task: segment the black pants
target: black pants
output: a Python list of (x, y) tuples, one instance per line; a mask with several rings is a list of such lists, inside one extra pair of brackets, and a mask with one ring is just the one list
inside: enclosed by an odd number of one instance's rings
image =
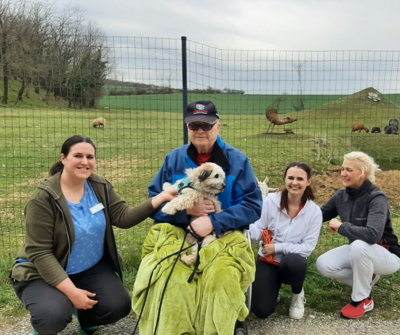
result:
[[(84, 327), (91, 327), (113, 323), (128, 315), (131, 309), (131, 301), (129, 295), (122, 282), (115, 273), (111, 265), (102, 260), (93, 267), (79, 274), (71, 275), (69, 277), (76, 287), (97, 294), (93, 299), (98, 300), (98, 303), (88, 310), (78, 310), (79, 323)], [(55, 334), (62, 331), (72, 319), (72, 315), (74, 306), (70, 300), (59, 290), (49, 285), (43, 279), (26, 282), (14, 282), (13, 287), (18, 297), (29, 311), (31, 315), (31, 323), (35, 330), (40, 334)]]
[(307, 271), (307, 264), (306, 259), (299, 255), (294, 253), (292, 254), (288, 254), (283, 257), (279, 265), (270, 264), (257, 260), (255, 280), (253, 284), (252, 293), (252, 298), (251, 311), (259, 318), (266, 318), (274, 312), (276, 307), (278, 294), (282, 284), (292, 285), (292, 293), (297, 294), (301, 292)]

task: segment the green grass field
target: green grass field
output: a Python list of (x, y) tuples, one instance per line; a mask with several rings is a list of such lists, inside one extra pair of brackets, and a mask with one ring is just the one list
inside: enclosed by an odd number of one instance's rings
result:
[[(265, 114), (266, 108), (272, 104), (276, 99), (280, 98), (284, 99), (280, 106), (280, 114), (296, 112), (292, 104), (297, 104), (299, 100), (299, 95), (289, 95), (285, 96), (279, 95), (224, 94), (188, 94), (188, 101), (209, 100), (213, 101), (221, 112), (225, 114)], [(104, 107), (120, 109), (127, 109), (152, 110), (168, 112), (177, 112), (182, 111), (182, 94), (178, 93), (174, 94), (145, 95), (121, 96), (104, 96), (100, 102), (100, 107)], [(339, 95), (304, 95), (305, 108), (309, 109), (329, 103), (343, 97)]]
[[(75, 110), (49, 106), (42, 102), (34, 105), (0, 109), (0, 191), (0, 315), (14, 315), (20, 313), (16, 299), (6, 282), (13, 257), (22, 244), (25, 230), (22, 212), (26, 202), (40, 178), (46, 175), (51, 166), (59, 157), (61, 145), (66, 138), (75, 134), (82, 134), (91, 138), (97, 145), (97, 172), (111, 181), (120, 195), (130, 204), (136, 204), (146, 199), (148, 185), (160, 167), (167, 153), (183, 144), (182, 104), (180, 95), (163, 95), (116, 97), (105, 97), (102, 101), (103, 108), (95, 110)], [(317, 174), (324, 172), (329, 165), (341, 164), (342, 155), (352, 150), (363, 150), (376, 158), (381, 165), (399, 169), (400, 156), (399, 152), (400, 136), (378, 134), (350, 133), (351, 123), (361, 122), (371, 128), (375, 125), (383, 128), (390, 117), (400, 119), (400, 108), (390, 99), (375, 103), (366, 98), (364, 93), (332, 100), (326, 99), (315, 100), (312, 108), (301, 112), (289, 111), (299, 121), (283, 126), (276, 126), (273, 134), (265, 134), (269, 124), (264, 115), (266, 106), (274, 101), (276, 97), (238, 95), (190, 96), (190, 101), (200, 99), (210, 99), (216, 102), (221, 114), (221, 135), (223, 139), (245, 153), (249, 158), (255, 173), (260, 180), (268, 176), (272, 187), (280, 186), (284, 168), (290, 161), (299, 160), (308, 162)], [(309, 261), (309, 273), (306, 283), (306, 291), (313, 292), (308, 298), (308, 306), (318, 311), (335, 311), (349, 301), (350, 289), (316, 274), (314, 265), (316, 256), (334, 246), (344, 243), (344, 239), (337, 239), (324, 228), (317, 249)], [(141, 245), (151, 224), (151, 220), (147, 220), (130, 231), (115, 230), (117, 242), (122, 252), (126, 268), (127, 288), (131, 289), (140, 260)], [(381, 307), (381, 314), (386, 318), (392, 318), (390, 312), (400, 298), (400, 276), (396, 274), (380, 281), (374, 291), (374, 297)], [(91, 125), (93, 119), (100, 116), (106, 118), (107, 123), (104, 129), (94, 129)], [(398, 210), (394, 212), (394, 225), (399, 234), (400, 221)], [(293, 129), (294, 135), (282, 135), (283, 129)], [(277, 311), (282, 313), (287, 306), (283, 303)], [(400, 186), (399, 180), (393, 180)]]
[[(230, 114), (265, 114), (265, 110), (279, 97), (283, 100), (280, 105), (279, 114), (295, 113), (296, 111), (293, 105), (299, 105), (300, 97), (303, 99), (305, 110), (321, 107), (330, 103), (347, 97), (343, 95), (276, 95), (272, 94), (266, 95), (256, 94), (188, 94), (188, 101), (206, 100), (210, 100), (214, 102), (223, 115)], [(182, 94), (177, 93), (175, 94), (143, 95), (133, 96), (104, 96), (100, 102), (100, 107), (112, 108), (113, 109), (152, 110), (168, 112), (178, 112), (182, 111)], [(110, 86), (106, 85), (104, 91), (107, 92), (114, 90), (123, 90), (130, 91), (135, 90), (135, 88), (119, 86)], [(400, 94), (389, 94), (384, 96), (398, 106), (400, 106)]]

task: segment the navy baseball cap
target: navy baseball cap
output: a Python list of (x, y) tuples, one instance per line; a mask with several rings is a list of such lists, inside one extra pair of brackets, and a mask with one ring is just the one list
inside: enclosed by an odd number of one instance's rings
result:
[(219, 119), (219, 115), (215, 106), (211, 101), (202, 100), (191, 103), (187, 106), (186, 115), (184, 121), (185, 123), (198, 122), (203, 122), (211, 124), (215, 123), (216, 120)]

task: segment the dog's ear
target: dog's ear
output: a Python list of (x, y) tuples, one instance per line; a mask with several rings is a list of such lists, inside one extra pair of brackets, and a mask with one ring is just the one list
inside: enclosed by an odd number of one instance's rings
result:
[(200, 174), (198, 178), (201, 182), (205, 181), (212, 173), (212, 170), (203, 170)]

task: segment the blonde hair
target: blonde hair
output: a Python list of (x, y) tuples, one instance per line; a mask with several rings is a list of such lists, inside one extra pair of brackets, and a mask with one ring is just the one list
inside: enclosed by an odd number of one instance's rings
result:
[(376, 172), (381, 171), (379, 168), (379, 165), (375, 163), (374, 159), (368, 155), (362, 152), (358, 151), (354, 151), (344, 155), (344, 161), (349, 160), (351, 160), (355, 162), (362, 172), (362, 173), (366, 172), (366, 179), (368, 179), (373, 183), (375, 183), (376, 177)]

